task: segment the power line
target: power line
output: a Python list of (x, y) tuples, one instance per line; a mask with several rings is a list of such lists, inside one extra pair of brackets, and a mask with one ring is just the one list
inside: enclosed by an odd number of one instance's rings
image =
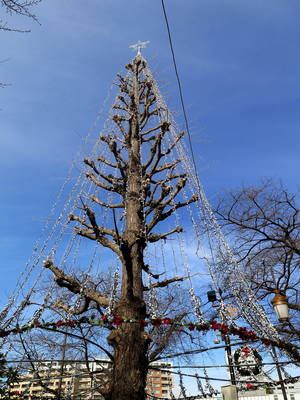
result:
[[(4, 362), (9, 363), (17, 364), (30, 363), (32, 362), (41, 364), (46, 363), (52, 363), (56, 362), (61, 364), (63, 360), (48, 359), (50, 360), (44, 359), (36, 359), (34, 360), (7, 360)], [(178, 365), (168, 365), (167, 368), (201, 368), (199, 369), (208, 368), (219, 368), (224, 367), (228, 368), (229, 364), (217, 364), (215, 365), (184, 365), (186, 366)], [(279, 365), (288, 365), (294, 363), (291, 361), (282, 361), (278, 362), (263, 362), (259, 365), (266, 366), (270, 366), (278, 364)], [(67, 365), (72, 364), (85, 364), (85, 360), (77, 360), (69, 359), (63, 361), (63, 363)], [(112, 360), (106, 360), (89, 360), (88, 363), (105, 364), (112, 364)], [(148, 369), (160, 369), (160, 367), (155, 365), (150, 364)], [(258, 364), (251, 364), (248, 363), (244, 364), (239, 364), (239, 366), (255, 366)], [(236, 363), (231, 365), (236, 367)], [(165, 364), (164, 361), (160, 363)]]
[(176, 77), (179, 90), (181, 104), (183, 112), (186, 129), (188, 136), (189, 145), (191, 153), (192, 160), (199, 187), (200, 186), (194, 154), (191, 137), (188, 120), (185, 107), (183, 96), (182, 87), (178, 71), (177, 66), (173, 44), (170, 28), (166, 11), (164, 0), (161, 0), (162, 7), (166, 25), (169, 41), (175, 72)]
[[(195, 378), (199, 377), (201, 379), (207, 379), (216, 381), (227, 382), (231, 382), (231, 380), (229, 379), (213, 377), (209, 376), (209, 377), (204, 376), (200, 376), (196, 374), (193, 374), (183, 373), (180, 371), (172, 371), (171, 373), (173, 374), (189, 377)], [(249, 379), (240, 380), (236, 380), (236, 383), (248, 383), (246, 382), (258, 384), (263, 384), (267, 385), (269, 383), (265, 381), (252, 381), (250, 376)], [(272, 380), (269, 384), (273, 385), (277, 385), (281, 383), (282, 382), (284, 383), (290, 379), (294, 379), (299, 380), (300, 376), (299, 374), (298, 376), (276, 381)], [(158, 370), (162, 372), (170, 373), (170, 372), (171, 371), (167, 369), (155, 368), (153, 367), (152, 369)]]

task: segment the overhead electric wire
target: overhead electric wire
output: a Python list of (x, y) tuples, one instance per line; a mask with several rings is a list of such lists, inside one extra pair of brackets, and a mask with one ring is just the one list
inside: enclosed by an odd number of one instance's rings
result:
[(165, 6), (164, 1), (165, 0), (161, 0), (162, 7), (165, 20), (166, 24), (170, 48), (172, 56), (173, 63), (179, 91), (181, 104), (183, 112), (186, 129), (188, 136), (189, 146), (190, 148), (193, 165), (198, 184), (200, 186), (199, 178), (198, 176), (194, 153), (192, 143), (187, 115), (184, 102), (182, 87), (178, 71), (175, 55), (172, 38), (169, 24)]
[[(172, 371), (172, 374), (174, 374), (189, 377), (198, 377), (201, 379), (207, 379), (207, 377), (205, 376), (200, 376), (196, 374), (191, 374), (183, 373), (180, 371)], [(208, 379), (211, 380), (225, 382), (231, 382), (231, 379), (220, 378), (208, 376)], [(246, 383), (248, 382), (253, 383), (250, 376), (249, 379), (247, 379), (241, 380), (243, 379), (236, 380), (235, 379), (236, 383)], [(282, 379), (284, 380), (273, 381), (269, 384), (276, 385), (286, 382), (289, 379)], [(170, 370), (166, 369), (156, 368), (151, 368), (157, 370), (161, 372), (170, 373)], [(269, 383), (265, 381), (255, 381), (256, 384), (262, 384), (266, 385)], [(300, 376), (300, 375), (293, 377), (290, 378), (299, 380)]]
[[(109, 371), (105, 370), (100, 371), (83, 372), (76, 374), (52, 375), (46, 376), (48, 377), (31, 378), (25, 377), (23, 379), (21, 375), (18, 379), (18, 382), (27, 382), (48, 381), (53, 379), (56, 380), (61, 378), (80, 377), (101, 374), (105, 374)], [(202, 379), (206, 379), (206, 377), (195, 374), (182, 373), (181, 371), (170, 371), (169, 369), (165, 369), (152, 367), (151, 369), (166, 373), (170, 373), (183, 376), (190, 377), (198, 377)], [(213, 377), (209, 376), (208, 379), (210, 380), (226, 382), (232, 381), (229, 379)], [(281, 383), (285, 383), (288, 379), (284, 379), (276, 381), (274, 379), (270, 384), (277, 385)], [(248, 380), (236, 380), (237, 383), (254, 382), (250, 379)], [(266, 381), (262, 382), (256, 380), (255, 383), (262, 384), (269, 384)], [(294, 377), (291, 377), (291, 379), (297, 379), (297, 381), (300, 377), (299, 375)]]

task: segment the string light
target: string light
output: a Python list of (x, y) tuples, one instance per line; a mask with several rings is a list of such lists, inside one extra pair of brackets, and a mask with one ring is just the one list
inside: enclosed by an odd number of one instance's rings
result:
[[(210, 330), (237, 335), (243, 339), (254, 341), (260, 340), (266, 345), (276, 345), (286, 351), (288, 355), (299, 360), (299, 354), (296, 347), (282, 341), (257, 300), (246, 278), (241, 271), (236, 259), (217, 222), (189, 156), (184, 142), (179, 140), (171, 153), (165, 159), (174, 163), (179, 158), (182, 163), (176, 163), (173, 169), (167, 172), (166, 178), (170, 178), (172, 172), (188, 174), (189, 178), (180, 195), (186, 203), (195, 194), (200, 198), (194, 206), (188, 205), (186, 208), (197, 243), (197, 251), (202, 249), (202, 257), (206, 262), (211, 278), (216, 289), (222, 288), (226, 294), (230, 294), (241, 315), (257, 333), (235, 326), (223, 303), (221, 301), (221, 314), (224, 321), (228, 319), (232, 322), (231, 326), (214, 321), (206, 322), (203, 316), (200, 299), (196, 296), (192, 279), (191, 266), (187, 254), (189, 244), (185, 236), (177, 232), (178, 250), (185, 275), (189, 278), (190, 288), (185, 285), (181, 286), (189, 292), (196, 322), (178, 322), (167, 317), (159, 318), (158, 301), (150, 272), (148, 276), (149, 289), (147, 306), (151, 318), (140, 321), (133, 319), (129, 321), (122, 317), (113, 315), (114, 306), (117, 300), (117, 292), (120, 275), (118, 268), (120, 260), (115, 256), (117, 268), (114, 274), (108, 307), (101, 320), (85, 317), (76, 321), (69, 317), (80, 307), (85, 291), (91, 284), (90, 272), (94, 272), (93, 268), (97, 246), (91, 250), (91, 261), (88, 265), (88, 271), (81, 281), (81, 290), (72, 307), (67, 320), (61, 320), (51, 323), (43, 323), (39, 322), (47, 308), (49, 299), (49, 290), (41, 307), (33, 308), (32, 317), (26, 326), (6, 329), (26, 315), (24, 311), (34, 296), (39, 297), (36, 289), (45, 271), (43, 267), (37, 274), (35, 271), (42, 258), (51, 255), (57, 259), (61, 268), (65, 267), (70, 261), (72, 265), (78, 265), (79, 255), (81, 248), (81, 238), (73, 231), (69, 234), (69, 214), (75, 212), (83, 219), (86, 213), (79, 204), (83, 200), (86, 207), (92, 204), (91, 194), (95, 191), (94, 185), (85, 177), (89, 167), (83, 166), (73, 185), (72, 176), (75, 165), (74, 161), (68, 177), (65, 181), (51, 211), (45, 226), (47, 228), (54, 215), (58, 214), (46, 238), (37, 242), (32, 256), (18, 282), (19, 289), (16, 289), (0, 313), (1, 327), (0, 334), (4, 342), (9, 334), (20, 334), (35, 328), (57, 329), (66, 327), (71, 328), (85, 324), (107, 327), (117, 327), (124, 323), (140, 323), (144, 326), (158, 327), (175, 324), (191, 331), (205, 332)], [(159, 122), (168, 124), (169, 128), (162, 143), (162, 151), (166, 153), (178, 137), (178, 130), (171, 113), (165, 103), (158, 86), (146, 61), (140, 56), (145, 65), (143, 72), (145, 81), (152, 86), (158, 112), (157, 118)], [(111, 109), (107, 120), (88, 157), (96, 163), (100, 156), (108, 160), (113, 158), (101, 141), (101, 136), (116, 133), (121, 141), (122, 136), (113, 123), (113, 109)], [(139, 178), (144, 187), (138, 197), (142, 203), (145, 223), (147, 218), (145, 211), (146, 205), (146, 188), (149, 183), (144, 178), (144, 173), (141, 166), (139, 173)], [(109, 206), (98, 217), (104, 226), (110, 223)], [(181, 391), (184, 399), (193, 398), (187, 395), (183, 380), (183, 375), (179, 371)], [(215, 392), (209, 382), (207, 373), (204, 368), (205, 380), (209, 396)], [(119, 195), (109, 191), (106, 198), (108, 204), (112, 204)], [(173, 215), (178, 226), (184, 221), (175, 208)], [(99, 172), (105, 175), (110, 167), (104, 163), (100, 163)], [(165, 256), (162, 243), (160, 245), (160, 251), (163, 268), (165, 269)], [(113, 103), (114, 107), (122, 105), (119, 91)], [(143, 230), (140, 234), (149, 246), (145, 225)], [(123, 232), (127, 211), (124, 205), (122, 223)], [(114, 167), (112, 177), (119, 179), (118, 169)], [(70, 192), (65, 201), (64, 193), (70, 185)], [(158, 252), (159, 244), (154, 244), (154, 251)], [(125, 152), (125, 148), (122, 144), (119, 152)], [(131, 79), (130, 71), (124, 79)], [(63, 200), (61, 211), (57, 209)], [(202, 388), (204, 392), (200, 378), (197, 376)], [(174, 397), (170, 387), (170, 396)], [(142, 148), (142, 140), (140, 136), (140, 144)], [(174, 207), (172, 202), (168, 207)], [(210, 250), (205, 252), (205, 246)], [(143, 154), (147, 154), (148, 149)]]

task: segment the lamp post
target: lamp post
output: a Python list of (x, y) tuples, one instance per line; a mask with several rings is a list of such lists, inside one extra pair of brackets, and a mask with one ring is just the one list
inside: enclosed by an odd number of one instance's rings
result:
[(281, 390), (283, 395), (283, 399), (285, 400), (289, 400), (288, 399), (285, 386), (284, 384), (282, 375), (280, 367), (278, 363), (278, 360), (276, 350), (274, 346), (272, 346), (272, 350), (273, 356), (275, 360), (276, 369), (277, 371), (278, 377), (280, 381)]
[(288, 301), (287, 297), (283, 294), (281, 294), (279, 289), (274, 289), (275, 296), (274, 297), (271, 301), (271, 303), (277, 315), (279, 321), (282, 322), (288, 321), (289, 317)]
[[(287, 322), (289, 319), (288, 298), (283, 294), (281, 294), (279, 289), (274, 289), (275, 296), (272, 298), (271, 303), (275, 311), (279, 321), (282, 322)], [(288, 400), (285, 386), (283, 380), (281, 370), (279, 365), (275, 347), (273, 346), (272, 345), (272, 350), (273, 356), (275, 360), (278, 377), (280, 381), (280, 384), (284, 400)]]

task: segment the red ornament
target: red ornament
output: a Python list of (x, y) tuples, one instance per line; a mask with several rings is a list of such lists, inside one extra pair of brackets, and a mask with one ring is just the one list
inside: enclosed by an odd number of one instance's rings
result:
[(70, 327), (75, 327), (76, 324), (74, 320), (68, 320), (70, 321), (66, 321), (66, 325)]
[(221, 326), (221, 324), (214, 320), (212, 322), (211, 328), (214, 330), (219, 330)]
[(123, 321), (123, 319), (119, 316), (114, 316), (112, 322), (112, 324), (118, 326), (122, 325)]
[(160, 318), (156, 318), (151, 320), (151, 324), (156, 327), (160, 327), (162, 323), (162, 320)]
[(243, 346), (242, 351), (246, 357), (248, 357), (250, 353), (250, 349), (248, 347), (244, 347)]

